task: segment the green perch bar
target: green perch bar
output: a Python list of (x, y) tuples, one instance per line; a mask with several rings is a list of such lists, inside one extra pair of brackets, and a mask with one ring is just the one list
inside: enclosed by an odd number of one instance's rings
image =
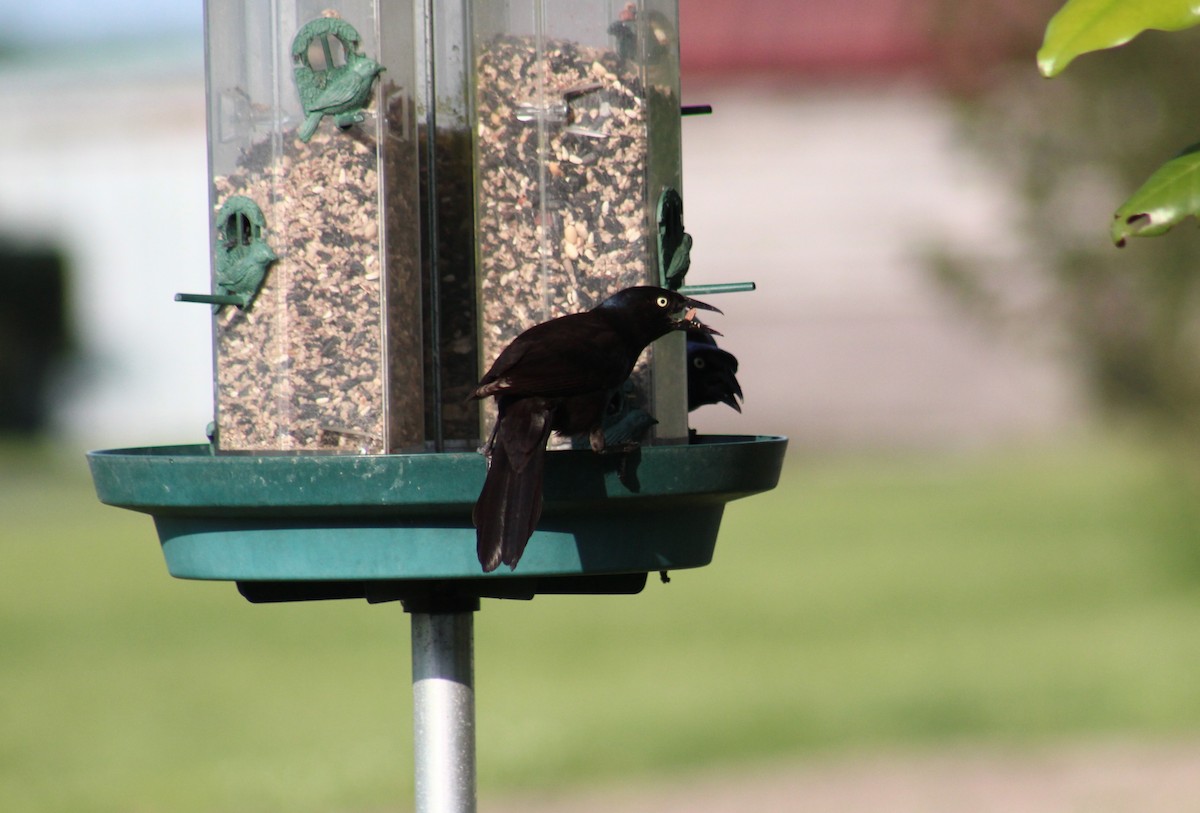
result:
[(738, 282), (736, 283), (722, 283), (691, 285), (684, 285), (678, 291), (688, 296), (701, 296), (705, 295), (742, 292), (756, 291), (756, 282)]
[(245, 307), (246, 303), (246, 297), (238, 295), (200, 294), (177, 293), (175, 296), (175, 301), (180, 302), (186, 302), (201, 303), (219, 305), (232, 305), (240, 307)]

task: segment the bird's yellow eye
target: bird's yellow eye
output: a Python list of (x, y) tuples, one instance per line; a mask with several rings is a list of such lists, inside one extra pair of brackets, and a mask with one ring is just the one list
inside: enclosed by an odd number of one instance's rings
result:
[(666, 307), (669, 301), (666, 296), (659, 296), (656, 301), (659, 307)]

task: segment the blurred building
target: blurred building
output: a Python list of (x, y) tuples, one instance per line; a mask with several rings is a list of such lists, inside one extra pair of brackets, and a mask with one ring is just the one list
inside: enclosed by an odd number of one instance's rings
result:
[[(969, 320), (942, 294), (926, 269), (929, 252), (947, 246), (988, 263), (1021, 262), (1011, 226), (1015, 205), (1004, 185), (957, 138), (954, 117), (930, 80), (931, 38), (922, 2), (742, 0), (680, 0), (685, 103), (712, 103), (716, 113), (684, 120), (685, 221), (694, 239), (692, 282), (755, 280), (759, 292), (722, 297), (724, 345), (740, 356), (745, 413), (713, 406), (694, 414), (694, 424), (705, 431), (788, 433), (800, 447), (980, 444), (1056, 431), (1079, 414), (1073, 381), (1053, 355), (994, 334)], [(56, 424), (82, 443), (112, 445), (200, 441), (211, 414), (211, 339), (207, 309), (173, 302), (175, 292), (208, 289), (208, 229), (202, 45), (197, 37), (73, 50), (70, 60), (46, 48), (0, 64), (0, 99), (11, 116), (0, 134), (0, 239), (11, 236), (59, 248), (67, 263), (73, 331), (80, 350), (57, 391)]]
[(78, 352), (58, 377), (55, 421), (60, 428), (84, 442), (129, 443), (201, 439), (211, 411), (211, 335), (205, 312), (173, 303), (174, 291), (207, 286), (207, 198), (202, 49), (200, 42), (143, 43), (38, 49), (0, 64), (0, 97), (15, 113), (0, 134), (0, 239), (52, 247), (63, 258), (68, 276), (68, 310)]
[(0, 434), (37, 434), (44, 431), (52, 409), (51, 383), (56, 371), (60, 369), (68, 356), (71, 345), (66, 312), (68, 297), (66, 289), (67, 272), (62, 257), (56, 250), (13, 240), (0, 243), (0, 288), (6, 295), (0, 299)]
[[(1015, 236), (1020, 204), (1006, 182), (964, 143), (946, 89), (967, 90), (980, 86), (999, 63), (1026, 48), (1029, 31), (1040, 31), (1055, 0), (949, 2), (942, 0), (758, 0), (680, 0), (685, 103), (713, 102), (714, 117), (684, 122), (686, 224), (695, 237), (693, 275), (757, 280), (759, 292), (724, 301), (728, 337), (722, 342), (742, 359), (741, 379), (747, 394), (743, 416), (711, 406), (694, 418), (705, 431), (786, 431), (799, 445), (819, 447), (968, 447), (1045, 436), (1078, 421), (1084, 408), (1070, 363), (1039, 339), (1019, 337), (972, 321), (935, 281), (930, 258), (945, 252), (996, 266), (1028, 262)], [(1029, 50), (1030, 80), (1037, 80)]]

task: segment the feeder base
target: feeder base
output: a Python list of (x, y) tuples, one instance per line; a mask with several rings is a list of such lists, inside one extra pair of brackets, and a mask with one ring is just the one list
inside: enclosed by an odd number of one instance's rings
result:
[(776, 486), (786, 447), (786, 438), (769, 436), (699, 436), (689, 444), (642, 447), (634, 492), (617, 475), (619, 460), (587, 451), (554, 451), (547, 454), (543, 516), (515, 572), (505, 568), (483, 575), (476, 557), (471, 511), (487, 469), (481, 454), (463, 452), (398, 455), (215, 455), (208, 445), (141, 448), (90, 452), (89, 462), (100, 501), (152, 515), (170, 574), (181, 578), (235, 581), (249, 601), (272, 601), (356, 597), (373, 601), (404, 600), (447, 592), (478, 597), (528, 598), (539, 592), (631, 593), (640, 591), (647, 573), (703, 566), (711, 562), (725, 503)]

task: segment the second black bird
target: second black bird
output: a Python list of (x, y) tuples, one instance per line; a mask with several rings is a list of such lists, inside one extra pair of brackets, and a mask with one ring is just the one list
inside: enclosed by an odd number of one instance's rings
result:
[(590, 311), (555, 318), (524, 331), (503, 350), (472, 393), (472, 398), (496, 397), (499, 417), (484, 450), (488, 458), (487, 478), (473, 511), (479, 561), (486, 573), (503, 563), (515, 568), (541, 515), (545, 448), (551, 431), (567, 436), (587, 434), (593, 451), (606, 452), (602, 421), (611, 393), (627, 379), (641, 353), (650, 343), (672, 331), (689, 329), (717, 333), (696, 319), (696, 309), (720, 312), (717, 308), (666, 289), (644, 286), (621, 290)]
[(718, 347), (714, 339), (707, 333), (688, 329), (686, 347), (687, 357), (687, 395), (689, 412), (705, 405), (723, 403), (740, 413), (743, 393), (736, 376), (738, 369), (738, 360), (734, 355)]

